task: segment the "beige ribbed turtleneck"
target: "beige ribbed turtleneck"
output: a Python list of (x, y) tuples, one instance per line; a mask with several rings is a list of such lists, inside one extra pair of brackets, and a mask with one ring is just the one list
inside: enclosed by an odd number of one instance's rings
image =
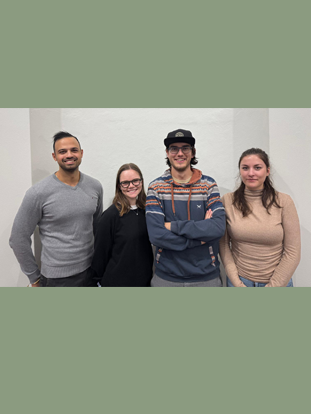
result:
[(227, 223), (226, 233), (220, 241), (220, 254), (227, 274), (234, 286), (243, 286), (239, 275), (255, 282), (266, 283), (270, 286), (286, 286), (299, 263), (301, 247), (299, 220), (295, 206), (290, 196), (283, 193), (278, 193), (278, 201), (281, 208), (272, 205), (269, 215), (261, 202), (262, 191), (251, 191), (245, 190), (245, 197), (253, 212), (248, 216), (243, 218), (242, 213), (232, 205), (233, 193), (229, 193), (221, 198), (226, 211)]

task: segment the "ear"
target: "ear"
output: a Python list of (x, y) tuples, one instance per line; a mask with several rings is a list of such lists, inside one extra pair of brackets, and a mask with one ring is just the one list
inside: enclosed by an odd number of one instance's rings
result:
[(81, 148), (81, 159), (83, 156), (83, 150)]
[(267, 176), (271, 175), (270, 174), (270, 168), (271, 167), (267, 168)]
[(56, 161), (56, 158), (55, 153), (52, 153), (52, 158), (53, 156), (54, 161)]

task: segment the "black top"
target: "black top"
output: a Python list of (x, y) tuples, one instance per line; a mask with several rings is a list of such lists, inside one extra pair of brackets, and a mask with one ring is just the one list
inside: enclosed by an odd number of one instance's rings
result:
[(95, 250), (92, 265), (92, 277), (95, 282), (99, 281), (102, 286), (150, 286), (150, 282), (152, 277), (153, 254), (147, 231), (145, 216), (145, 211), (140, 209), (132, 210), (120, 217), (119, 212), (113, 204), (103, 213), (96, 229), (95, 240)]

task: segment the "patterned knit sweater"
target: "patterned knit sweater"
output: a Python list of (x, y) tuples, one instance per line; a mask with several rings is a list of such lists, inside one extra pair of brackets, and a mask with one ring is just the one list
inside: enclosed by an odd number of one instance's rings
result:
[[(225, 230), (225, 212), (221, 202), (217, 185), (214, 179), (204, 175), (198, 169), (192, 169), (193, 174), (189, 183), (180, 184), (175, 182), (169, 170), (149, 185), (146, 207), (146, 217), (149, 236), (151, 243), (156, 247), (155, 270), (156, 274), (163, 279), (175, 282), (192, 282), (208, 280), (219, 276), (219, 262), (218, 258), (219, 240), (223, 235)], [(205, 220), (205, 212), (210, 209), (214, 212), (212, 218)], [(171, 232), (165, 228), (165, 222), (171, 222)]]
[(299, 263), (301, 247), (299, 220), (295, 206), (290, 196), (283, 193), (278, 193), (278, 201), (281, 208), (272, 205), (269, 215), (261, 202), (262, 191), (245, 191), (245, 197), (252, 210), (251, 215), (242, 218), (242, 213), (232, 205), (233, 193), (229, 193), (221, 198), (226, 211), (227, 223), (226, 233), (220, 242), (220, 254), (227, 274), (234, 286), (244, 286), (238, 275), (255, 282), (265, 283), (269, 286), (286, 286)]

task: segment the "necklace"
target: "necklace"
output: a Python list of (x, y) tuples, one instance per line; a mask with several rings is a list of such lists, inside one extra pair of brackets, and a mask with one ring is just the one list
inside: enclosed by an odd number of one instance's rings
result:
[(130, 206), (131, 210), (135, 211), (135, 213), (138, 217), (138, 209), (136, 205), (132, 205)]

